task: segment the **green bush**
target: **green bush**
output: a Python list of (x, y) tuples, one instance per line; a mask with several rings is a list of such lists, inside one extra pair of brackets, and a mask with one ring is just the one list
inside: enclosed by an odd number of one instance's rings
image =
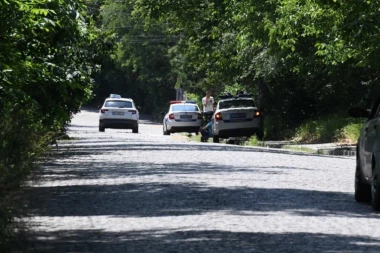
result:
[(10, 245), (14, 237), (12, 222), (16, 215), (14, 194), (20, 187), (22, 181), (28, 174), (33, 167), (36, 160), (49, 150), (50, 144), (56, 135), (56, 131), (47, 127), (42, 124), (41, 116), (39, 113), (39, 108), (32, 100), (25, 97), (10, 96), (2, 97), (0, 104), (0, 196), (0, 252), (6, 252), (13, 245)]
[(343, 140), (347, 140), (352, 143), (356, 142), (358, 139), (360, 134), (360, 130), (363, 124), (364, 123), (351, 123), (347, 125), (342, 129), (341, 134), (342, 134), (340, 139)]
[(246, 146), (263, 146), (263, 142), (259, 140), (258, 139), (255, 135), (253, 136), (251, 136), (245, 143)]
[(363, 120), (350, 118), (337, 115), (325, 115), (327, 116), (316, 119), (313, 119), (305, 122), (298, 127), (295, 132), (294, 139), (298, 141), (305, 142), (313, 143), (334, 142), (345, 142), (354, 143), (356, 142), (360, 132), (360, 128), (363, 123)]

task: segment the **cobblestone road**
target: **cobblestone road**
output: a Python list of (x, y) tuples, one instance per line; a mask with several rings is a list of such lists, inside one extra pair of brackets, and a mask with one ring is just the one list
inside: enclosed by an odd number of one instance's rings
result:
[(132, 134), (130, 130), (108, 130), (104, 133), (97, 132), (97, 112), (83, 111), (73, 119), (69, 134), (74, 140), (60, 142), (58, 149), (50, 160), (46, 161), (28, 188), (30, 217), (24, 219), (29, 223), (32, 252), (202, 252), (380, 252), (380, 215), (372, 211), (369, 205), (356, 203), (353, 198), (354, 158), (344, 158), (299, 154), (286, 151), (261, 149), (219, 144), (189, 142), (178, 135), (162, 136), (162, 126), (141, 120), (139, 134)]

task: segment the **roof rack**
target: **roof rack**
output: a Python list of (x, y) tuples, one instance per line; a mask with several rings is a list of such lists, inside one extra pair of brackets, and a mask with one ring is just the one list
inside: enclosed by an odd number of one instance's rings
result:
[(245, 94), (240, 94), (236, 96), (239, 97), (246, 97), (250, 98), (253, 97), (253, 94), (249, 94), (247, 93)]
[(220, 94), (219, 99), (225, 99), (234, 98), (234, 96), (232, 95), (221, 95)]
[(231, 95), (221, 95), (220, 94), (219, 99), (231, 99), (235, 98), (233, 99), (240, 98), (251, 98), (254, 96), (251, 94), (245, 93), (247, 94), (239, 94), (235, 96)]

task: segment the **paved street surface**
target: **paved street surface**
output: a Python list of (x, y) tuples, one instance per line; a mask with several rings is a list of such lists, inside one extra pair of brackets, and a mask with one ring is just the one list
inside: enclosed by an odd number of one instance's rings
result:
[(103, 133), (98, 132), (98, 116), (96, 111), (83, 111), (73, 119), (69, 134), (72, 140), (62, 141), (52, 157), (42, 165), (42, 169), (31, 182), (28, 190), (30, 217), (25, 219), (30, 227), (31, 252), (144, 252), (151, 253), (166, 252), (170, 253), (185, 252), (380, 252), (380, 214), (374, 212), (369, 205), (356, 203), (353, 199), (355, 158), (310, 155), (286, 151), (219, 144), (190, 142), (179, 135), (163, 136), (161, 125), (144, 120), (140, 121), (140, 134), (134, 134), (129, 130), (107, 130)]

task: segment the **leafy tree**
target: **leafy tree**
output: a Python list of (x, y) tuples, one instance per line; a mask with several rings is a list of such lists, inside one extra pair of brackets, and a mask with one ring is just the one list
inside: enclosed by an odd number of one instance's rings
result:
[(155, 22), (147, 23), (137, 15), (133, 15), (133, 6), (126, 2), (122, 2), (106, 1), (102, 8), (103, 28), (112, 31), (114, 35), (116, 43), (116, 48), (112, 59), (116, 68), (109, 71), (117, 71), (124, 74), (113, 84), (113, 89), (125, 96), (134, 98), (138, 104), (142, 106), (144, 111), (151, 112), (157, 111), (171, 99), (175, 99), (175, 79), (172, 73), (168, 54), (168, 50), (177, 42), (178, 36), (168, 34), (168, 24), (159, 22)]
[(98, 37), (99, 33), (95, 26), (90, 26), (91, 18), (87, 15), (86, 2), (79, 0), (0, 0), (0, 68), (0, 193), (2, 197), (0, 204), (0, 242), (5, 242), (4, 236), (10, 216), (8, 211), (10, 199), (6, 193), (18, 186), (20, 182), (32, 167), (33, 162), (42, 156), (48, 149), (51, 143), (64, 128), (83, 103), (91, 97), (93, 81), (92, 76), (97, 69), (98, 50), (104, 47)]

